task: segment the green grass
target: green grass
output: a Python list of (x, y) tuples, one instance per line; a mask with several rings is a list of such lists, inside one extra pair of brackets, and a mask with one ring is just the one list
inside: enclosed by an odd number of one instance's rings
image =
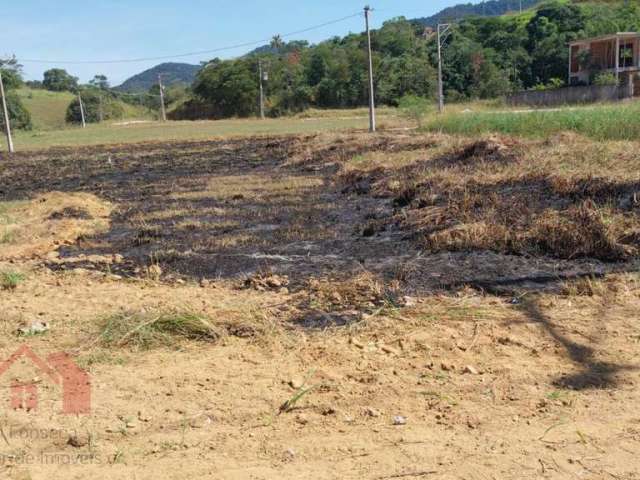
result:
[(25, 280), (25, 276), (21, 273), (13, 271), (2, 271), (0, 274), (0, 287), (5, 290), (15, 290), (18, 286), (21, 283)]
[[(16, 132), (14, 143), (17, 151), (22, 151), (64, 146), (80, 146), (110, 144), (122, 144), (155, 141), (203, 140), (221, 137), (226, 137), (277, 134), (295, 134), (354, 129), (364, 130), (368, 127), (368, 119), (366, 115), (353, 115), (353, 111), (342, 111), (340, 116), (313, 118), (288, 118), (260, 120), (254, 119), (234, 119), (215, 121), (198, 121), (154, 122), (123, 124), (114, 123), (97, 125), (89, 125), (85, 130), (78, 127), (47, 131)], [(394, 116), (380, 115), (380, 126), (398, 123)], [(3, 142), (0, 151), (6, 149)]]
[(68, 106), (74, 98), (73, 94), (66, 92), (52, 92), (45, 90), (23, 88), (18, 90), (18, 94), (28, 111), (31, 113), (34, 129), (60, 129), (66, 126), (65, 118), (66, 112)]
[[(53, 92), (41, 89), (31, 89), (26, 87), (18, 90), (17, 93), (30, 113), (32, 118), (33, 126), (35, 131), (52, 131), (64, 129), (72, 129), (76, 128), (66, 123), (66, 113), (68, 106), (76, 96), (69, 92)], [(135, 106), (122, 102), (123, 110), (124, 108), (123, 120), (130, 119), (150, 119), (152, 114), (143, 107)]]
[(640, 104), (634, 103), (628, 104), (613, 104), (555, 110), (464, 113), (445, 114), (428, 122), (425, 128), (430, 131), (441, 131), (447, 133), (470, 135), (470, 136), (489, 133), (501, 133), (515, 136), (543, 138), (564, 131), (575, 132), (597, 140), (640, 140)]

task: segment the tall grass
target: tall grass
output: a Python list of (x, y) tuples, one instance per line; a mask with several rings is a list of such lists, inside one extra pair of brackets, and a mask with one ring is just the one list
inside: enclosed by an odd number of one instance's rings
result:
[(562, 131), (572, 131), (599, 140), (640, 140), (640, 104), (630, 103), (556, 110), (539, 111), (462, 113), (446, 114), (430, 121), (426, 126), (426, 130), (472, 135), (496, 132), (510, 135), (528, 137), (545, 137)]

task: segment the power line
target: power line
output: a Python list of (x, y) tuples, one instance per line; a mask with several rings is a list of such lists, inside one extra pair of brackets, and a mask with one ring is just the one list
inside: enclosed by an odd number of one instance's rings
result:
[[(191, 52), (173, 55), (114, 60), (84, 60), (80, 61), (60, 60), (26, 59), (18, 59), (22, 63), (65, 64), (107, 64), (130, 63), (164, 60), (196, 56), (249, 47), (264, 44), (271, 41), (271, 38), (211, 49)], [(363, 15), (359, 12), (354, 14), (296, 31), (280, 35), (283, 38), (297, 35), (342, 22), (355, 17)]]

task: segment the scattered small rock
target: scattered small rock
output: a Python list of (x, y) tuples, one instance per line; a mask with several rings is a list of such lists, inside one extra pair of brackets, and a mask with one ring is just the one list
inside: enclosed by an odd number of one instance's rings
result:
[(143, 414), (143, 412), (139, 411), (137, 416), (139, 421), (146, 423), (150, 422), (152, 419), (152, 417), (148, 415)]
[(413, 297), (408, 296), (404, 296), (402, 300), (405, 307), (413, 307), (417, 305), (417, 300)]
[(396, 426), (402, 426), (407, 424), (407, 418), (403, 416), (397, 415), (399, 416), (394, 416), (393, 421), (393, 425)]
[(189, 422), (190, 427), (197, 429), (204, 428), (208, 426), (212, 423), (212, 420), (210, 416), (205, 414), (201, 414), (191, 419)]
[(89, 437), (88, 435), (78, 434), (71, 434), (67, 440), (67, 444), (72, 446), (76, 448), (80, 448), (85, 446), (88, 445), (89, 441)]
[(296, 390), (302, 388), (304, 384), (304, 380), (302, 378), (298, 377), (294, 377), (287, 382), (290, 387)]
[(263, 276), (257, 275), (246, 279), (244, 283), (244, 288), (252, 288), (258, 291), (272, 290), (273, 291), (280, 291), (289, 285), (289, 280), (287, 276), (273, 275)]
[(441, 369), (444, 371), (455, 371), (456, 368), (454, 364), (450, 364), (446, 363), (443, 362), (441, 365)]
[(479, 371), (474, 367), (470, 365), (468, 365), (464, 367), (463, 373), (474, 375), (478, 375), (479, 373)]
[(381, 412), (373, 408), (369, 407), (368, 406), (365, 410), (365, 414), (370, 417), (377, 418), (381, 416)]
[(381, 345), (379, 346), (382, 351), (389, 354), (398, 356), (400, 355), (399, 351), (393, 348), (386, 345)]
[(330, 406), (326, 407), (324, 407), (321, 412), (322, 415), (325, 416), (333, 415), (333, 414), (337, 413), (337, 411), (334, 407)]
[(43, 334), (49, 330), (50, 326), (48, 322), (35, 322), (28, 326), (18, 328), (17, 333), (20, 336), (31, 336), (36, 335)]
[(306, 415), (302, 414), (298, 414), (297, 416), (296, 414), (295, 420), (298, 424), (302, 425), (306, 425), (308, 422), (309, 421)]

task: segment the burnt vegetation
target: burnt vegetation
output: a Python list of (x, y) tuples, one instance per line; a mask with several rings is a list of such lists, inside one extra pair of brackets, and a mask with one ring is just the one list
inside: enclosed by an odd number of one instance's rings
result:
[[(638, 180), (612, 175), (598, 176), (575, 169), (566, 172), (544, 161), (545, 155), (557, 155), (550, 142), (523, 142), (494, 138), (472, 141), (440, 136), (379, 136), (374, 139), (353, 134), (341, 135), (267, 138), (61, 150), (16, 155), (1, 172), (2, 183), (13, 187), (2, 192), (2, 200), (29, 199), (43, 191), (90, 192), (116, 205), (107, 231), (82, 237), (59, 247), (60, 258), (51, 264), (52, 269), (97, 268), (127, 276), (148, 276), (151, 266), (158, 280), (244, 279), (266, 269), (290, 277), (292, 291), (303, 288), (311, 278), (345, 280), (366, 272), (405, 291), (431, 291), (475, 284), (486, 291), (498, 286), (508, 291), (534, 281), (534, 287), (558, 286), (568, 278), (634, 269), (640, 246)], [(122, 256), (117, 265), (102, 265), (96, 258)], [(56, 213), (61, 219), (82, 214), (73, 210)]]

